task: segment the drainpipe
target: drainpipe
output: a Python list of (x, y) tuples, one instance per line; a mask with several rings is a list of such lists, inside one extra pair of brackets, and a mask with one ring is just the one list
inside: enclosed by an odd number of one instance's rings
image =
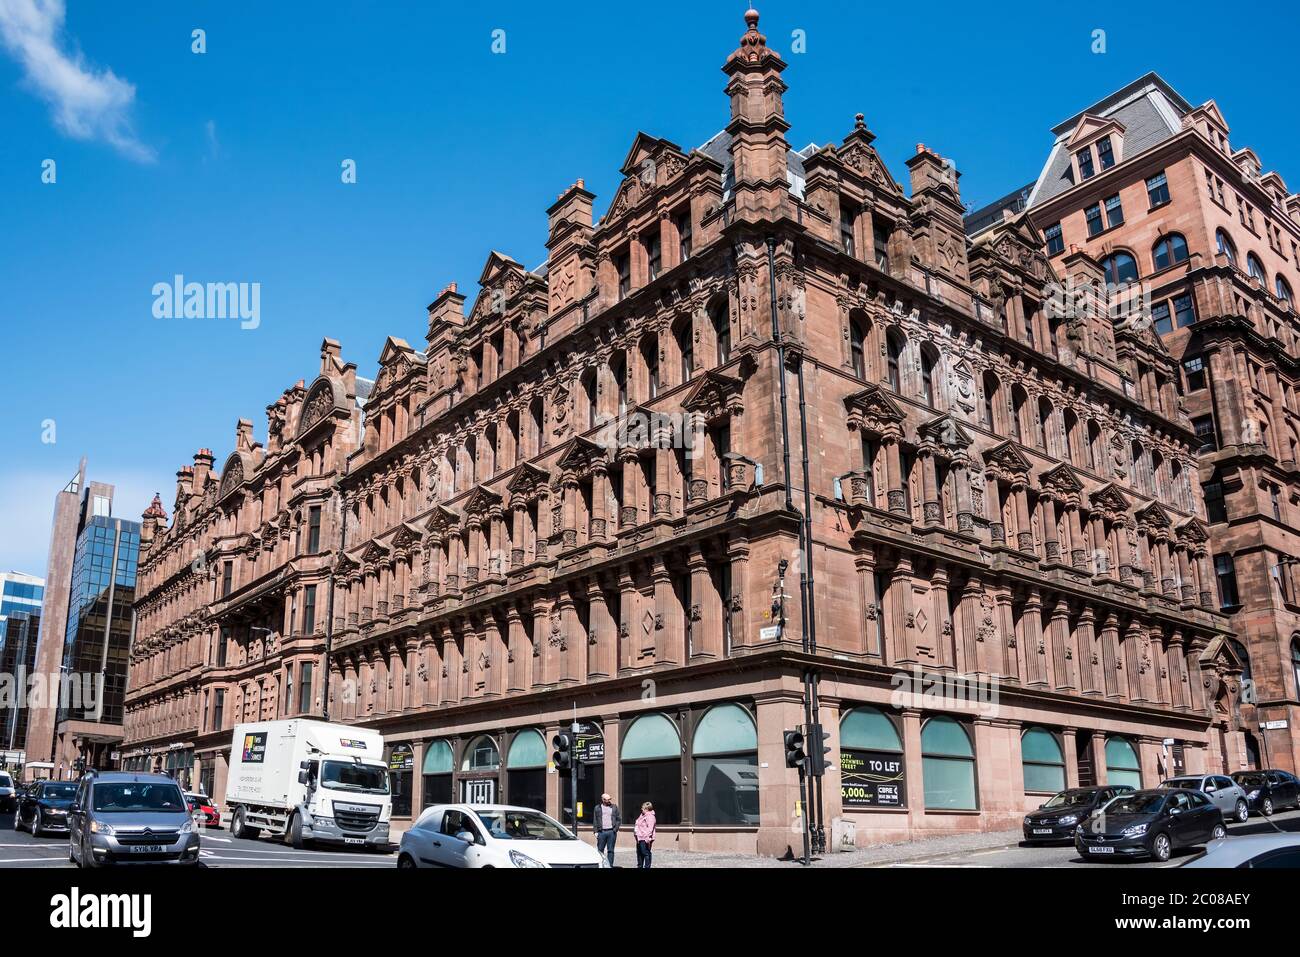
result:
[(338, 480), (335, 484), (335, 493), (340, 503), (341, 521), (340, 543), (338, 553), (332, 563), (328, 581), (329, 593), (328, 597), (323, 668), (322, 720), (329, 721), (329, 696), (330, 655), (332, 648), (335, 597), (335, 568), (346, 547), (348, 512)]

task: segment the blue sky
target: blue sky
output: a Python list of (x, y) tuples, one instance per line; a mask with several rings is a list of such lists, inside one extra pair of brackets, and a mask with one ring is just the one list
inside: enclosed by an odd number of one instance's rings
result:
[[(546, 4), (115, 2), (0, 0), (0, 282), (6, 391), (0, 426), (0, 566), (43, 574), (53, 496), (87, 455), (92, 477), (119, 485), (118, 513), (136, 519), (156, 488), (170, 506), (176, 470), (202, 445), (225, 458), (240, 416), (265, 435), (265, 406), (296, 380), (315, 376), (321, 337), (341, 339), (345, 356), (371, 376), (386, 334), (422, 347), (426, 305), (449, 280), (470, 295), (489, 249), (497, 248), (533, 267), (544, 258), (545, 208), (573, 180), (584, 177), (602, 213), (619, 179), (618, 168), (638, 128), (693, 148), (727, 122), (721, 65), (743, 31), (744, 2)], [(766, 2), (760, 27), (787, 62), (789, 138), (794, 146), (841, 140), (862, 111), (888, 166), (905, 182), (904, 162), (920, 140), (958, 163), (965, 201), (980, 206), (1035, 177), (1048, 150), (1051, 126), (1148, 70), (1157, 70), (1195, 104), (1214, 97), (1228, 118), (1234, 145), (1250, 145), (1296, 189), (1300, 187), (1293, 59), (1269, 50), (1256, 26), (1223, 15), (1222, 4), (891, 4)], [(260, 325), (244, 330), (234, 320), (154, 319), (152, 286), (179, 273), (193, 281), (261, 283)], [(1295, 7), (1251, 8), (1274, 42), (1300, 27)], [(355, 160), (357, 183), (341, 183), (341, 163)], [(206, 31), (206, 53), (191, 52), (194, 29)], [(794, 30), (804, 31), (806, 52), (790, 53)], [(41, 182), (46, 159), (56, 161), (56, 183)], [(505, 30), (505, 53), (493, 53), (493, 30)], [(1097, 29), (1106, 31), (1106, 53), (1091, 52)]]

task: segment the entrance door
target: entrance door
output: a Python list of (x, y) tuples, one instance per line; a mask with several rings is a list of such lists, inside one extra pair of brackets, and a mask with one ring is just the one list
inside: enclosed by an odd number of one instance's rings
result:
[(1076, 753), (1079, 783), (1079, 787), (1091, 787), (1096, 785), (1096, 779), (1093, 760), (1092, 735), (1079, 733), (1076, 737)]
[(496, 780), (489, 778), (484, 779), (466, 779), (461, 781), (461, 802), (468, 804), (494, 804), (496, 795)]

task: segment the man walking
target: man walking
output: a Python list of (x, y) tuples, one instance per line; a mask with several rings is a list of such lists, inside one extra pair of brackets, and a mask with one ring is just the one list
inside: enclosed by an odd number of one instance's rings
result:
[(615, 844), (621, 821), (620, 811), (617, 805), (613, 803), (610, 794), (604, 792), (601, 796), (601, 802), (595, 810), (593, 825), (596, 835), (597, 850), (606, 855), (610, 867), (614, 867)]

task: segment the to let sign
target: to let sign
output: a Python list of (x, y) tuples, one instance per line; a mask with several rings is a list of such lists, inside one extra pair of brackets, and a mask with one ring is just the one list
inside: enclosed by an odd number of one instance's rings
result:
[(906, 804), (905, 771), (902, 755), (894, 753), (856, 750), (840, 751), (841, 789), (843, 807), (902, 807)]

